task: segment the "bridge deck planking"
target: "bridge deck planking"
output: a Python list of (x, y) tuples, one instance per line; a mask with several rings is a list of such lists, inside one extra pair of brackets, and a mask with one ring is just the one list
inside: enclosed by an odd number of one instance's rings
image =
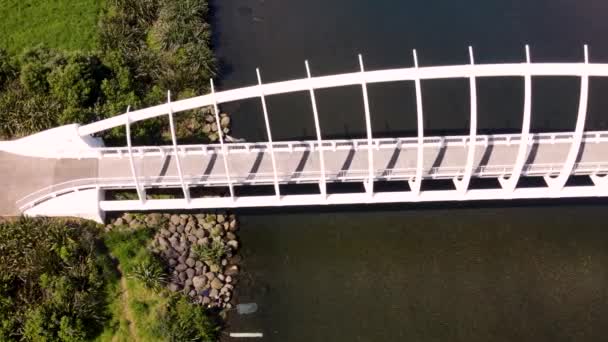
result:
[[(254, 182), (269, 184), (273, 182), (273, 171), (269, 151), (231, 152), (229, 156), (231, 178), (235, 183)], [(275, 151), (279, 181), (284, 182), (308, 182), (318, 180), (320, 168), (319, 155), (313, 151), (295, 150), (291, 152)], [(431, 170), (446, 175), (439, 178), (454, 177), (462, 174), (466, 161), (467, 150), (466, 145), (447, 144), (442, 147), (432, 146), (425, 146), (423, 176), (427, 178), (432, 177)], [(335, 181), (337, 174), (355, 181), (365, 179), (368, 164), (367, 149), (364, 145), (355, 150), (325, 150), (325, 164), (328, 181)], [(417, 152), (416, 148), (383, 148), (374, 150), (374, 167), (378, 177), (386, 170), (394, 170), (394, 176), (398, 178), (411, 177), (415, 172)], [(225, 185), (225, 170), (218, 155), (186, 154), (180, 157), (185, 178), (193, 177), (202, 180), (212, 180)], [(478, 145), (475, 152), (474, 175), (480, 176), (480, 167), (493, 168), (504, 167), (506, 173), (510, 172), (517, 154), (518, 144), (506, 145)], [(164, 177), (171, 177), (173, 184), (178, 174), (174, 157), (168, 155), (164, 157), (154, 156), (135, 157), (135, 169), (146, 184), (165, 182)], [(550, 174), (556, 174), (565, 160), (570, 146), (568, 142), (533, 144), (529, 149), (527, 166), (554, 165), (554, 171)], [(125, 158), (102, 158), (99, 163), (99, 178), (126, 178), (130, 176), (129, 160)], [(584, 145), (580, 154), (579, 163), (605, 163), (605, 151), (608, 147), (608, 142), (588, 143)], [(391, 174), (384, 172), (385, 176)]]

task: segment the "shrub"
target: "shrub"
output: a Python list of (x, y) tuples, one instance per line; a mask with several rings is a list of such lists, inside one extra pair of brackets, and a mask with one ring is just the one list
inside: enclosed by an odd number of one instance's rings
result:
[(78, 341), (95, 336), (106, 318), (104, 288), (106, 281), (104, 267), (107, 259), (98, 247), (98, 235), (100, 231), (95, 223), (48, 219), (44, 218), (21, 218), (14, 223), (0, 223), (0, 264), (2, 268), (0, 279), (0, 336), (0, 340), (18, 340), (22, 339), (37, 341), (47, 340)]
[(223, 256), (227, 254), (231, 249), (220, 240), (214, 240), (208, 245), (196, 245), (192, 247), (192, 251), (196, 256), (196, 257), (205, 262), (211, 264), (219, 265)]
[(190, 304), (184, 296), (173, 297), (173, 302), (170, 303), (164, 312), (159, 313), (158, 324), (155, 329), (156, 334), (164, 340), (173, 342), (184, 341), (217, 341), (221, 327), (218, 321), (208, 314), (202, 306)]
[(167, 281), (166, 275), (160, 263), (153, 260), (148, 260), (150, 261), (141, 262), (135, 265), (132, 269), (129, 275), (131, 277), (137, 279), (143, 283), (145, 287), (153, 290), (158, 292), (163, 288)]

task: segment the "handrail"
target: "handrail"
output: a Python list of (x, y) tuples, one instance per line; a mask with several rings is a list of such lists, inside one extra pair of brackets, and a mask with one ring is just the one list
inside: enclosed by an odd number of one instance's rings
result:
[[(302, 141), (281, 141), (272, 143), (273, 151), (277, 153), (308, 150), (313, 151), (318, 151), (320, 145), (324, 151), (361, 149), (367, 149), (367, 139), (340, 139), (338, 140), (326, 140), (319, 144), (316, 140)], [(418, 137), (401, 137), (397, 138), (376, 138), (371, 141), (375, 149), (393, 149), (397, 146), (404, 148), (416, 148), (418, 144)], [(489, 135), (477, 135), (475, 141), (476, 145), (492, 144), (498, 146), (515, 145), (520, 142), (521, 134), (491, 134)], [(570, 143), (574, 137), (574, 132), (550, 132), (546, 133), (530, 133), (531, 143), (547, 144)], [(192, 144), (178, 146), (178, 153), (182, 155), (192, 154), (196, 155), (221, 154), (223, 150), (219, 144)], [(78, 152), (82, 157), (93, 156), (98, 158), (109, 157), (117, 157), (122, 158), (128, 155), (128, 147), (103, 147), (84, 150)], [(442, 144), (458, 146), (468, 146), (470, 137), (462, 135), (455, 136), (430, 136), (423, 139), (425, 146), (441, 146)], [(270, 149), (269, 143), (265, 142), (257, 143), (235, 143), (225, 144), (227, 153), (247, 153), (265, 151)], [(161, 146), (132, 146), (133, 156), (151, 155), (174, 155), (175, 151), (174, 147), (169, 145)], [(590, 141), (594, 143), (608, 142), (608, 131), (588, 131), (583, 136), (583, 141)]]
[[(45, 187), (30, 194), (16, 201), (16, 205), (22, 212), (50, 198), (75, 191), (92, 188), (102, 189), (135, 188), (133, 177), (115, 177), (113, 178), (85, 178), (72, 180)], [(277, 172), (277, 177), (280, 183), (294, 182), (299, 183), (318, 182), (321, 176), (321, 171), (306, 171), (302, 172)], [(361, 181), (368, 177), (368, 169), (355, 169), (326, 173), (327, 180), (340, 182)], [(375, 180), (396, 179), (408, 179), (416, 174), (416, 167), (406, 168), (378, 169), (374, 170)], [(147, 176), (149, 177), (137, 177), (142, 186), (155, 187), (181, 187), (181, 182), (179, 176)], [(184, 180), (187, 186), (205, 185), (212, 186), (219, 186), (226, 185), (226, 175), (197, 175), (195, 176), (184, 176)], [(265, 172), (249, 174), (242, 176), (233, 175), (232, 184), (272, 184), (274, 180), (274, 173)], [(526, 165), (522, 171), (522, 175), (531, 176), (540, 176), (559, 173), (563, 164), (558, 163), (546, 164), (538, 164)], [(423, 172), (423, 178), (432, 179), (452, 178), (465, 172), (463, 167), (433, 167)], [(483, 177), (494, 177), (502, 175), (507, 175), (513, 170), (513, 165), (497, 165), (493, 166), (480, 166), (474, 169), (474, 174)], [(576, 163), (573, 170), (573, 175), (585, 175), (608, 172), (608, 162), (604, 163)], [(161, 178), (161, 182), (155, 181)]]

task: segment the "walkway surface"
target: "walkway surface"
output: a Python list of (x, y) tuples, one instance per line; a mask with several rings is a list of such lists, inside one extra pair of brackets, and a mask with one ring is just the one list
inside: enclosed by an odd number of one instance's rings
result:
[[(231, 181), (241, 183), (272, 183), (274, 180), (271, 155), (268, 149), (255, 152), (231, 152), (228, 157)], [(324, 157), (327, 180), (362, 180), (368, 178), (368, 152), (366, 146), (358, 149), (324, 150)], [(450, 178), (463, 174), (468, 152), (468, 147), (448, 144), (442, 147), (436, 146), (424, 146), (424, 178)], [(274, 152), (280, 182), (309, 182), (318, 181), (320, 174), (320, 157), (318, 151), (296, 150), (292, 152)], [(415, 175), (417, 156), (417, 148), (401, 148), (381, 148), (373, 151), (373, 163), (376, 177), (406, 179)], [(196, 183), (205, 183), (226, 184), (226, 174), (221, 154), (188, 154), (179, 156), (184, 177)], [(514, 165), (519, 145), (477, 145), (475, 152), (474, 175), (490, 175), (510, 173)], [(558, 174), (566, 158), (571, 144), (567, 142), (548, 143), (534, 144), (528, 151), (525, 174), (536, 171), (544, 173)], [(169, 155), (163, 156), (134, 156), (136, 172), (146, 186), (166, 182), (179, 183), (175, 156)], [(99, 163), (99, 178), (111, 178), (130, 177), (131, 173), (129, 158), (125, 157), (121, 158), (102, 158)], [(578, 160), (579, 164), (589, 165), (606, 163), (605, 152), (608, 148), (608, 142), (582, 144)], [(553, 169), (546, 173), (547, 168)]]
[(36, 158), (26, 157), (0, 151), (0, 189), (2, 189), (2, 194), (0, 197), (0, 216), (13, 216), (21, 214), (19, 210), (14, 203), (21, 198), (29, 194), (49, 186), (62, 183), (73, 179), (84, 178), (97, 177), (98, 173), (98, 164), (97, 159), (56, 159)]

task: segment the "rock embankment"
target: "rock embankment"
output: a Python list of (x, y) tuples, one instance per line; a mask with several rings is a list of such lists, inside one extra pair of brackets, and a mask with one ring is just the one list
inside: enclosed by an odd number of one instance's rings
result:
[(113, 220), (106, 228), (111, 229), (115, 226), (128, 226), (133, 229), (137, 229), (146, 227), (155, 229), (156, 233), (150, 247), (152, 251), (156, 253), (165, 261), (170, 279), (167, 285), (171, 291), (180, 292), (190, 297), (192, 301), (211, 308), (231, 308), (235, 305), (232, 301), (241, 259), (237, 253), (239, 244), (236, 234), (238, 227), (237, 219), (234, 214), (220, 213), (191, 215), (187, 214), (127, 214)]

